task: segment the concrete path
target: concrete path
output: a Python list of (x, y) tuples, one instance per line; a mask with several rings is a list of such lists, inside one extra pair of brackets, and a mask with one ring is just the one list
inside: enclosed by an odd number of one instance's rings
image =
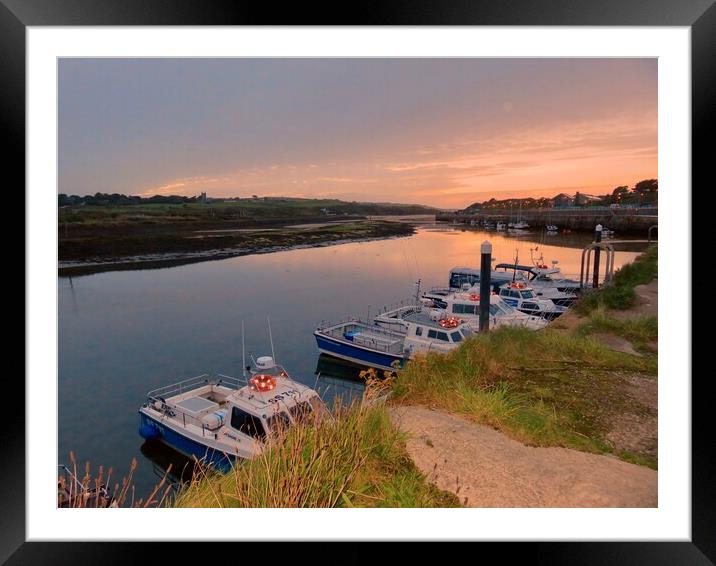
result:
[(391, 408), (391, 416), (398, 427), (409, 434), (407, 449), (419, 469), (440, 488), (457, 494), (463, 504), (469, 507), (657, 507), (657, 471), (627, 463), (611, 456), (591, 454), (564, 448), (546, 448), (526, 446), (489, 427), (472, 423), (460, 417), (417, 406)]

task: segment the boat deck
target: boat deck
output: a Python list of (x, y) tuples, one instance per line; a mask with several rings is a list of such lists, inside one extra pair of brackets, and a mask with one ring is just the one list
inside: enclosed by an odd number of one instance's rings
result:
[(379, 351), (395, 354), (401, 354), (403, 350), (403, 337), (395, 333), (387, 331), (381, 328), (362, 324), (349, 323), (334, 326), (329, 328), (323, 329), (322, 333), (333, 338), (352, 343)]
[(163, 411), (165, 417), (175, 421), (185, 427), (195, 427), (200, 432), (204, 427), (202, 420), (205, 416), (222, 409), (226, 405), (228, 397), (237, 391), (238, 381), (223, 375), (218, 382), (209, 380), (209, 375), (202, 375), (187, 380), (151, 391), (147, 395), (149, 403), (156, 409)]

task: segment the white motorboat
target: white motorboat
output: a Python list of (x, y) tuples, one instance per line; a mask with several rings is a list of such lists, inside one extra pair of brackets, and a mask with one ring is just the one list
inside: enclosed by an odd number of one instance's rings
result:
[(320, 326), (314, 333), (320, 352), (355, 363), (388, 370), (403, 367), (410, 358), (419, 353), (438, 352), (445, 353), (457, 347), (472, 331), (467, 323), (455, 317), (451, 317), (436, 309), (431, 311), (418, 305), (414, 306), (403, 313), (396, 326), (352, 320)]
[[(435, 308), (441, 310), (445, 316), (454, 316), (466, 321), (474, 332), (479, 330), (480, 306), (480, 296), (478, 287), (474, 287), (459, 291), (442, 288), (435, 288), (422, 294), (420, 307), (406, 305), (387, 310), (374, 318), (375, 322), (380, 325), (399, 330), (405, 315), (415, 308)], [(489, 328), (494, 329), (504, 325), (511, 326), (521, 326), (534, 330), (539, 330), (547, 324), (547, 320), (536, 316), (531, 316), (513, 308), (492, 291), (490, 295), (489, 320)]]
[[(516, 280), (524, 282), (533, 288), (538, 297), (551, 300), (556, 305), (569, 307), (573, 305), (579, 297), (580, 283), (575, 280), (563, 278), (555, 260), (551, 268), (542, 262), (532, 266), (503, 263), (495, 265), (496, 270), (504, 270), (499, 272), (501, 280), (507, 275)], [(502, 280), (501, 285), (506, 281)]]
[(521, 312), (530, 315), (539, 317), (544, 319), (550, 321), (564, 313), (567, 309), (567, 307), (555, 304), (552, 300), (538, 295), (534, 288), (522, 281), (514, 281), (501, 285), (498, 294), (507, 304)]
[(237, 460), (253, 458), (265, 448), (281, 437), (280, 433), (310, 415), (324, 412), (325, 408), (316, 391), (291, 378), (283, 366), (276, 364), (273, 357), (263, 356), (254, 361), (254, 367), (248, 366), (249, 375), (243, 380), (223, 375), (212, 378), (205, 374), (150, 391), (144, 404), (140, 409), (140, 435), (147, 440), (159, 440), (190, 457), (194, 456), (205, 463), (225, 472)]

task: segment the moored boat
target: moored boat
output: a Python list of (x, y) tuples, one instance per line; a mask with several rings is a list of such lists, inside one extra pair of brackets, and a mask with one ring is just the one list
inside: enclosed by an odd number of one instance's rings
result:
[(418, 306), (403, 314), (394, 328), (387, 328), (379, 324), (365, 322), (355, 319), (332, 324), (321, 325), (314, 332), (319, 352), (344, 359), (357, 364), (389, 370), (403, 367), (410, 358), (419, 353), (436, 352), (447, 352), (455, 348), (468, 336), (472, 333), (468, 324), (456, 317), (450, 317), (440, 312), (432, 312)]
[(550, 321), (567, 311), (565, 306), (555, 304), (552, 300), (538, 296), (534, 288), (521, 281), (513, 281), (501, 285), (498, 294), (503, 301), (512, 307), (523, 313), (541, 318)]
[(140, 435), (147, 440), (159, 440), (187, 456), (196, 458), (222, 471), (228, 470), (235, 461), (255, 457), (268, 445), (280, 438), (280, 433), (313, 413), (322, 413), (325, 409), (316, 391), (292, 379), (284, 367), (275, 363), (273, 357), (263, 356), (255, 360), (245, 381), (223, 375), (212, 378), (206, 374), (191, 378), (148, 392), (146, 401), (140, 409)]
[(533, 266), (503, 263), (498, 264), (494, 267), (498, 270), (502, 269), (500, 277), (502, 280), (506, 275), (522, 281), (534, 289), (538, 297), (551, 300), (556, 305), (568, 307), (572, 306), (578, 298), (578, 294), (581, 288), (578, 281), (561, 277), (561, 272), (554, 261), (551, 268), (541, 262)]
[[(443, 310), (449, 315), (459, 316), (465, 320), (475, 332), (479, 329), (480, 307), (481, 299), (479, 287), (475, 287), (458, 291), (436, 288), (424, 293), (422, 299), (431, 301), (432, 305)], [(489, 320), (489, 329), (494, 329), (503, 326), (519, 326), (535, 330), (543, 329), (548, 321), (542, 317), (529, 315), (514, 308), (493, 291), (490, 295)]]

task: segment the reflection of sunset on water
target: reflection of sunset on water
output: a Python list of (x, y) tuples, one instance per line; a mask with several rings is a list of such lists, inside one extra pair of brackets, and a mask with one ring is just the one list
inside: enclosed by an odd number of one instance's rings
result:
[[(342, 281), (349, 285), (353, 275), (370, 273), (411, 283), (420, 278), (424, 285), (446, 285), (449, 269), (458, 266), (479, 268), (480, 244), (487, 239), (492, 243), (494, 263), (514, 263), (516, 252), (521, 265), (533, 265), (541, 256), (549, 267), (554, 259), (558, 261), (557, 266), (565, 276), (579, 278), (582, 250), (592, 240), (588, 234), (560, 234), (548, 236), (535, 232), (518, 237), (510, 236), (503, 233), (464, 229), (448, 226), (426, 226), (419, 229), (415, 236), (370, 242), (358, 242), (320, 248), (314, 248), (241, 258), (242, 262), (250, 261), (263, 269), (274, 269), (285, 274), (309, 268), (320, 274), (324, 283), (338, 284)], [(615, 255), (615, 269), (633, 260), (639, 253), (632, 251), (618, 251)], [(230, 269), (231, 261), (224, 262), (223, 268)]]

